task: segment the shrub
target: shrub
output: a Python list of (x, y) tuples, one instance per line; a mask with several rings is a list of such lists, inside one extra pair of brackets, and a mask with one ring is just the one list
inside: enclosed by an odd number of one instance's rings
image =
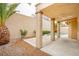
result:
[(27, 34), (27, 30), (24, 30), (20, 29), (21, 38), (24, 38), (26, 35)]
[(34, 29), (33, 33), (36, 34), (36, 31)]
[(45, 30), (41, 33), (43, 33), (43, 35), (48, 34), (50, 34), (50, 31)]

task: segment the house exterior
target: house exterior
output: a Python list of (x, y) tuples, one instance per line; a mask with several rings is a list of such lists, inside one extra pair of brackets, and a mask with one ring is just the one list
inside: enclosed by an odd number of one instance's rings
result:
[[(28, 33), (27, 32), (27, 37), (34, 36), (34, 34), (35, 36), (34, 31), (36, 31), (36, 40), (37, 38), (36, 42), (37, 48), (41, 48), (42, 46), (42, 30), (47, 28), (47, 29), (51, 31), (51, 41), (55, 41), (55, 29), (57, 32), (57, 38), (60, 38), (60, 24), (61, 22), (65, 22), (67, 23), (69, 27), (68, 31), (69, 35), (68, 33), (69, 39), (73, 40), (71, 39), (78, 40), (79, 40), (79, 35), (78, 37), (79, 33), (79, 22), (78, 24), (79, 20), (78, 21), (79, 17), (79, 7), (78, 9), (79, 5), (78, 3), (69, 3), (71, 4), (67, 3), (57, 3), (51, 4), (53, 3), (49, 4), (51, 3), (39, 3), (41, 4), (37, 4), (36, 7), (36, 16), (34, 17), (25, 16), (17, 13), (13, 15), (12, 15), (6, 23), (6, 25), (9, 29), (11, 36), (12, 39), (20, 38), (20, 31), (18, 30), (22, 29), (26, 29)], [(44, 21), (43, 16), (47, 16), (48, 18), (49, 19)], [(57, 22), (56, 24), (54, 23)], [(47, 25), (48, 24), (50, 25)]]

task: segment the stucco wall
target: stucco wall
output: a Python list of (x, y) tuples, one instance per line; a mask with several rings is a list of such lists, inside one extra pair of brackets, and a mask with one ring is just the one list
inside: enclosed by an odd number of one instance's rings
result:
[(35, 19), (24, 15), (18, 14), (17, 13), (13, 15), (6, 21), (6, 26), (9, 28), (10, 34), (11, 39), (20, 38), (20, 31), (18, 30), (22, 29), (26, 29), (28, 31), (27, 36), (32, 36), (33, 35), (33, 31), (34, 31), (36, 26)]
[(69, 23), (70, 29), (69, 34), (70, 32), (70, 38), (75, 39), (77, 39), (77, 18), (72, 18), (74, 19), (71, 19)]
[(45, 30), (46, 30), (50, 31), (51, 29), (51, 21), (49, 20), (42, 19), (44, 20), (42, 20), (43, 24), (42, 29)]
[[(31, 17), (20, 14), (17, 13), (13, 15), (6, 21), (6, 26), (9, 28), (11, 40), (12, 39), (20, 38), (20, 31), (18, 30), (22, 29), (26, 29), (28, 31), (27, 36), (28, 37), (36, 35), (34, 34), (34, 30), (36, 30), (36, 18), (35, 17)], [(43, 25), (42, 27), (44, 27), (41, 29), (46, 30), (50, 30), (50, 20), (47, 20), (43, 19), (42, 22), (43, 22), (42, 26)]]
[(79, 40), (79, 17), (78, 15), (77, 26), (77, 40)]

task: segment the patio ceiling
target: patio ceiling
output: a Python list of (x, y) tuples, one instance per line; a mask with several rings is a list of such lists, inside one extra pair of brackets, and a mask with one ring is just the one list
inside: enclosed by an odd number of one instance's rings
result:
[(56, 3), (54, 4), (53, 4), (49, 6), (48, 7), (41, 10), (44, 14), (45, 15), (47, 15), (49, 17), (54, 18), (67, 19), (68, 17), (68, 19), (72, 17), (77, 17), (79, 13), (78, 12), (79, 8), (79, 4), (75, 3), (70, 3), (72, 4), (66, 3)]

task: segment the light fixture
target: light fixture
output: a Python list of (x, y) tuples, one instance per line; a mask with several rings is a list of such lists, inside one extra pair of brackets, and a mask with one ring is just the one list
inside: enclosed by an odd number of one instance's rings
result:
[(55, 21), (55, 25), (57, 22), (58, 21)]

